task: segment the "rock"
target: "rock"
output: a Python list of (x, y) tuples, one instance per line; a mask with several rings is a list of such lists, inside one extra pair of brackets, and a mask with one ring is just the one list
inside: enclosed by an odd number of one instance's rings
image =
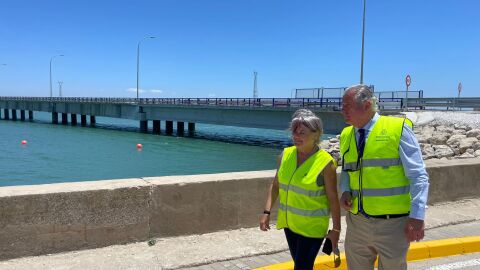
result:
[(458, 130), (454, 130), (450, 133), (453, 135), (464, 135), (466, 134), (466, 130), (460, 129)]
[(435, 156), (438, 158), (443, 158), (450, 157), (454, 156), (454, 153), (450, 147), (446, 145), (435, 145), (433, 147), (435, 151)]
[(428, 142), (431, 144), (438, 145), (442, 145), (446, 144), (447, 141), (449, 137), (450, 136), (445, 133), (434, 133), (428, 138)]
[(417, 118), (416, 125), (421, 126), (427, 125), (432, 123), (435, 119), (432, 112), (422, 112), (421, 114), (417, 114)]
[(429, 138), (433, 137), (432, 136), (432, 133), (423, 133), (416, 136), (419, 143), (428, 143)]
[(479, 157), (480, 155), (480, 150), (476, 150), (474, 153), (475, 158), (476, 157)]
[(434, 129), (438, 132), (443, 132), (450, 133), (454, 131), (454, 128), (448, 127), (441, 125), (438, 126)]
[(473, 145), (477, 142), (478, 142), (477, 138), (471, 137), (470, 138), (466, 138), (462, 140), (460, 140), (459, 148), (461, 153), (465, 153), (466, 150), (473, 147)]
[(339, 139), (337, 138), (332, 138), (328, 141), (333, 144), (335, 143), (339, 143)]
[(422, 128), (422, 132), (427, 133), (433, 133), (435, 131), (435, 127), (431, 126), (425, 126)]
[(450, 146), (456, 146), (460, 145), (460, 141), (466, 138), (466, 135), (452, 135), (447, 141), (447, 145)]
[(474, 155), (475, 150), (474, 152), (474, 150), (470, 148), (471, 149), (468, 149), (464, 152), (472, 155)]
[(329, 147), (330, 147), (329, 145), (329, 141), (321, 141), (320, 144), (320, 148), (328, 151)]
[(467, 128), (467, 126), (459, 124), (454, 124), (454, 129), (459, 130), (466, 130)]
[(430, 159), (436, 157), (435, 150), (431, 145), (427, 144), (425, 144), (423, 148), (422, 146), (422, 151), (423, 159)]
[(466, 134), (467, 137), (479, 137), (480, 135), (480, 129), (473, 129), (469, 131)]
[(341, 160), (340, 153), (338, 152), (333, 152), (335, 153), (331, 153), (332, 157), (337, 161), (338, 165), (341, 165)]
[(467, 153), (465, 153), (459, 156), (456, 156), (455, 159), (461, 159), (472, 158), (476, 157), (474, 155)]
[(480, 150), (480, 141), (475, 143), (474, 144), (472, 147), (474, 150)]

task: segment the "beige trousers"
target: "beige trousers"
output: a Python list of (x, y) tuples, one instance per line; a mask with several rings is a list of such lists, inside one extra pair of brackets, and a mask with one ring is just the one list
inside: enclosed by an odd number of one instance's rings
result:
[(405, 235), (404, 229), (408, 216), (389, 219), (367, 218), (361, 214), (356, 215), (348, 213), (346, 217), (347, 225), (345, 244), (346, 259), (349, 270), (373, 270), (375, 261), (378, 254), (378, 270), (407, 270), (406, 255), (410, 244)]

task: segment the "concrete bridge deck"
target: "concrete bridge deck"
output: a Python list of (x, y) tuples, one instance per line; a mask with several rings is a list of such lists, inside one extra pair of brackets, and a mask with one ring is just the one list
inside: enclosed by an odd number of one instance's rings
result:
[[(139, 121), (140, 130), (145, 133), (151, 120), (154, 134), (159, 134), (161, 129), (161, 121), (165, 121), (165, 129), (167, 134), (173, 133), (173, 122), (177, 122), (177, 135), (183, 135), (186, 121), (188, 125), (188, 131), (192, 133), (195, 129), (195, 123), (274, 129), (287, 129), (292, 113), (299, 108), (308, 108), (321, 117), (324, 123), (324, 132), (330, 134), (338, 134), (345, 126), (341, 112), (342, 101), (341, 97), (331, 98), (139, 98), (112, 98), (78, 97), (65, 98), (55, 97), (0, 97), (0, 115), (3, 119), (26, 120), (28, 111), (28, 119), (33, 119), (33, 111), (48, 112), (52, 114), (52, 123), (57, 124), (61, 114), (61, 124), (69, 124), (69, 119), (72, 125), (77, 125), (77, 115), (80, 115), (80, 122), (82, 126), (87, 125), (87, 115), (90, 120), (90, 125), (95, 125), (95, 116), (130, 119)], [(480, 108), (480, 98), (395, 98), (379, 98), (378, 105), (382, 112), (388, 114), (397, 113), (405, 109), (476, 109)], [(17, 110), (21, 112), (17, 117)]]
[[(160, 133), (161, 120), (165, 122), (165, 129), (167, 134), (173, 133), (173, 122), (177, 122), (177, 133), (182, 134), (185, 129), (184, 123), (188, 123), (188, 130), (193, 133), (196, 123), (285, 130), (288, 126), (292, 113), (299, 108), (309, 108), (320, 116), (324, 123), (324, 133), (337, 134), (346, 126), (339, 110), (340, 98), (326, 99), (240, 99), (224, 98), (206, 99), (139, 99), (117, 98), (58, 98), (24, 97), (0, 97), (0, 109), (3, 109), (3, 119), (26, 120), (26, 112), (28, 112), (28, 118), (33, 119), (33, 111), (48, 112), (52, 114), (52, 123), (59, 123), (59, 113), (61, 117), (61, 124), (77, 125), (77, 115), (80, 115), (81, 125), (87, 125), (87, 116), (89, 116), (90, 124), (95, 124), (95, 116), (130, 119), (139, 121), (140, 131), (147, 132), (149, 120), (153, 126), (153, 133)], [(20, 110), (20, 117), (17, 117), (17, 110)]]

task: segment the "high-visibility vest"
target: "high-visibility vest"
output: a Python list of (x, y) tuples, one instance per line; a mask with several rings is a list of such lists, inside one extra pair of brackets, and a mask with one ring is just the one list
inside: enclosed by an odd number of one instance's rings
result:
[(405, 175), (399, 154), (400, 140), (405, 122), (412, 128), (412, 123), (409, 119), (403, 118), (380, 116), (374, 125), (365, 143), (363, 157), (358, 159), (357, 146), (354, 127), (352, 126), (347, 127), (342, 131), (340, 139), (340, 149), (343, 159), (343, 171), (348, 173), (352, 197), (352, 207), (350, 211), (354, 214), (358, 213), (360, 201), (362, 204), (363, 210), (366, 214), (371, 215), (405, 214), (409, 213), (411, 200), (410, 191), (410, 181)]
[(277, 229), (287, 228), (296, 233), (307, 237), (318, 238), (322, 238), (326, 235), (329, 224), (329, 203), (326, 195), (322, 176), (318, 177), (328, 163), (335, 160), (324, 150), (319, 150), (306, 160), (297, 168), (297, 148), (293, 146), (284, 149), (281, 164), (278, 172), (280, 205), (279, 206), (277, 224)]

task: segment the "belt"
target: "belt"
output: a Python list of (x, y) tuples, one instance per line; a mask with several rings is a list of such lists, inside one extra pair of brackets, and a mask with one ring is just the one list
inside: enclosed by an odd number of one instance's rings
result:
[(376, 215), (374, 216), (370, 215), (366, 215), (369, 217), (373, 218), (386, 219), (397, 218), (406, 216), (410, 215), (407, 213), (405, 214), (398, 214), (382, 215)]

